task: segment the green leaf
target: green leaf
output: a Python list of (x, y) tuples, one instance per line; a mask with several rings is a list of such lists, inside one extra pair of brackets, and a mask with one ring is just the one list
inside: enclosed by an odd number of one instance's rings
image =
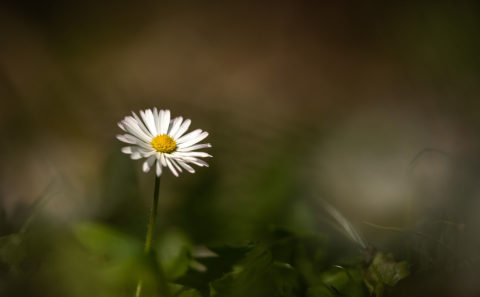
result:
[(321, 279), (322, 283), (326, 285), (329, 288), (334, 288), (334, 289), (339, 291), (343, 289), (351, 281), (351, 277), (349, 276), (347, 271), (343, 269), (332, 268), (332, 269), (326, 271), (322, 273)]
[(188, 287), (197, 289), (203, 296), (209, 296), (210, 288), (209, 284), (213, 281), (220, 278), (226, 274), (232, 271), (234, 265), (241, 259), (242, 259), (251, 248), (251, 246), (242, 246), (238, 247), (228, 246), (224, 246), (220, 247), (210, 247), (209, 249), (214, 252), (215, 256), (206, 258), (196, 259), (197, 263), (203, 266), (207, 270), (200, 270), (192, 264), (186, 273), (174, 281), (177, 283)]
[(238, 265), (235, 270), (218, 280), (211, 283), (211, 296), (233, 296), (237, 297), (244, 296), (272, 296), (272, 289), (273, 285), (270, 279), (266, 279), (273, 263), (272, 256), (269, 250), (263, 247), (255, 246)]
[(164, 233), (157, 241), (156, 245), (157, 259), (158, 263), (163, 269), (166, 279), (171, 280), (176, 279), (185, 274), (188, 269), (191, 262), (192, 262), (190, 254), (191, 244), (187, 237), (181, 232), (177, 230), (171, 230)]
[(327, 286), (323, 285), (317, 285), (309, 288), (306, 295), (308, 297), (336, 297), (340, 296), (339, 293), (335, 292), (332, 288), (328, 288)]
[(74, 226), (74, 232), (78, 240), (83, 246), (87, 248), (88, 252), (94, 256), (90, 258), (89, 264), (98, 276), (105, 283), (116, 287), (121, 286), (134, 287), (140, 276), (144, 280), (144, 283), (155, 283), (155, 279), (157, 279), (158, 271), (154, 254), (146, 255), (143, 250), (143, 246), (140, 242), (126, 234), (117, 231), (107, 226), (95, 223), (82, 223)]
[(222, 278), (211, 283), (211, 296), (226, 296), (233, 297), (248, 296), (252, 297), (273, 296), (292, 297), (301, 295), (301, 291), (303, 290), (299, 275), (290, 264), (279, 262), (275, 262), (269, 249), (263, 246), (257, 246), (252, 249), (233, 271)]
[(383, 296), (384, 291), (387, 286), (393, 287), (402, 279), (408, 276), (410, 272), (409, 265), (406, 261), (396, 262), (392, 254), (388, 254), (386, 255), (380, 252), (378, 252), (375, 256), (372, 262), (366, 271), (365, 276), (365, 283), (371, 294), (378, 297)]
[(81, 243), (91, 251), (95, 253), (115, 257), (130, 257), (133, 255), (138, 255), (142, 250), (142, 244), (134, 238), (101, 224), (87, 222), (79, 224), (74, 227), (74, 231), (77, 238)]
[[(327, 270), (322, 272), (321, 277), (321, 281), (324, 286), (328, 289), (333, 296), (366, 296), (366, 290), (363, 283), (363, 276), (361, 268), (351, 267), (343, 267), (338, 265), (334, 266)], [(318, 296), (322, 296), (321, 294)]]
[(53, 196), (53, 194), (47, 194), (51, 186), (51, 182), (36, 201), (25, 209), (14, 214), (15, 217), (25, 217), (20, 228), (9, 228), (6, 218), (6, 215), (4, 209), (0, 208), (0, 233), (6, 231), (8, 234), (0, 236), (0, 268), (4, 265), (7, 271), (15, 274), (20, 272), (20, 267), (28, 254), (28, 248), (25, 243), (28, 235), (27, 232), (32, 222), (43, 208)]
[(202, 296), (197, 290), (193, 289), (186, 289), (188, 290), (183, 290), (174, 296), (177, 297), (202, 297)]
[(25, 258), (27, 254), (24, 245), (22, 245), (23, 238), (23, 234), (11, 234), (4, 236), (0, 237), (0, 264), (6, 264), (10, 272), (17, 273), (19, 272), (19, 268), (22, 262)]
[(272, 268), (272, 273), (274, 282), (279, 296), (292, 297), (297, 296), (297, 293), (302, 290), (300, 281), (299, 276), (297, 272), (291, 265), (285, 263), (281, 263), (275, 262)]

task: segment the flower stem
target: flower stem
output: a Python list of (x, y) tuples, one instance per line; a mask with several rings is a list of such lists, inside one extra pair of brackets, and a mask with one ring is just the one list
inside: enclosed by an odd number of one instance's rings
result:
[[(155, 176), (154, 195), (148, 224), (144, 250), (146, 254), (149, 254), (151, 249), (153, 235), (154, 231), (155, 221), (157, 214), (157, 210), (159, 195), (160, 176)], [(135, 295), (135, 297), (140, 297), (142, 289), (143, 283), (141, 279), (140, 279), (137, 284)]]
[(149, 253), (151, 249), (151, 246), (154, 229), (155, 221), (157, 214), (157, 210), (159, 194), (160, 177), (155, 175), (155, 179), (154, 194), (152, 206), (150, 215), (149, 220), (146, 238), (145, 245), (145, 253)]

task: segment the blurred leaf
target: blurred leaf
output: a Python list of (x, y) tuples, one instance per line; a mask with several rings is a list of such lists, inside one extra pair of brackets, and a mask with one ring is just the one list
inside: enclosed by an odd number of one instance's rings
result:
[(207, 270), (202, 271), (191, 266), (185, 275), (175, 280), (175, 282), (198, 290), (203, 296), (208, 296), (210, 290), (209, 283), (221, 277), (232, 270), (234, 265), (245, 256), (245, 254), (252, 248), (248, 246), (235, 247), (231, 246), (223, 246), (221, 247), (213, 247), (209, 249), (217, 255), (210, 257), (198, 259), (197, 260), (200, 264), (205, 266)]
[(302, 273), (307, 280), (311, 280), (318, 279), (317, 271), (324, 262), (326, 255), (326, 237), (317, 234), (299, 235), (283, 228), (277, 227), (273, 229), (275, 239), (270, 247), (274, 260), (287, 263), (289, 263), (297, 268), (300, 273)]
[[(0, 237), (0, 277), (3, 269), (7, 273), (16, 275), (21, 272), (20, 266), (21, 266), (27, 255), (27, 248), (25, 244), (27, 233), (32, 222), (43, 208), (53, 196), (53, 194), (48, 194), (50, 188), (52, 183), (50, 183), (36, 201), (22, 211), (24, 212), (16, 213), (15, 216), (20, 216), (23, 220), (19, 229), (15, 230), (8, 230), (9, 228), (4, 229), (15, 233), (11, 233)], [(0, 208), (0, 231), (7, 225), (6, 215), (4, 210)]]
[(186, 289), (188, 290), (183, 290), (174, 296), (177, 297), (202, 297), (202, 296), (197, 290), (193, 289)]
[(351, 277), (349, 276), (347, 271), (344, 269), (333, 268), (331, 269), (326, 271), (322, 273), (321, 279), (323, 283), (324, 284), (329, 288), (333, 288), (336, 290), (340, 291), (351, 281)]
[(331, 288), (326, 287), (328, 286), (322, 285), (317, 285), (309, 288), (306, 295), (308, 297), (336, 297), (341, 296), (340, 293)]
[(339, 266), (335, 266), (323, 272), (321, 276), (321, 281), (324, 286), (328, 289), (333, 296), (366, 296), (366, 290), (363, 283), (363, 276), (362, 272), (360, 268), (352, 267), (351, 268)]
[(253, 248), (231, 273), (229, 273), (220, 279), (211, 283), (212, 292), (211, 296), (244, 296), (248, 295), (253, 296), (268, 296), (267, 292), (271, 295), (271, 285), (264, 281), (267, 273), (268, 273), (273, 262), (272, 256), (270, 251), (264, 247), (258, 246), (254, 246)]
[(76, 225), (74, 229), (75, 234), (81, 243), (93, 252), (105, 255), (117, 257), (130, 257), (133, 255), (138, 255), (142, 250), (142, 244), (134, 238), (103, 225), (95, 223), (87, 223), (89, 222)]
[(171, 280), (181, 277), (187, 271), (192, 260), (190, 254), (191, 244), (187, 237), (181, 232), (177, 230), (172, 230), (164, 233), (157, 241), (156, 247), (157, 255), (157, 260), (163, 269), (166, 279)]
[(272, 268), (273, 277), (276, 287), (279, 296), (292, 297), (297, 296), (297, 293), (302, 290), (299, 275), (295, 269), (290, 265), (285, 263), (281, 263), (275, 262)]
[(0, 237), (0, 264), (5, 265), (6, 272), (14, 273), (18, 273), (21, 262), (25, 259), (26, 253), (24, 246), (22, 246), (22, 235), (18, 234), (13, 234), (9, 235)]
[(156, 262), (155, 254), (146, 255), (143, 250), (143, 245), (134, 238), (103, 225), (95, 223), (82, 223), (74, 226), (74, 231), (77, 238), (95, 257), (92, 259), (90, 264), (95, 266), (95, 272), (104, 282), (116, 287), (134, 287), (140, 277), (145, 283), (154, 284), (158, 274), (158, 267), (151, 264)]
[(300, 295), (303, 289), (299, 275), (295, 269), (289, 264), (274, 261), (271, 253), (268, 247), (262, 245), (258, 245), (253, 248), (232, 272), (211, 284), (212, 292), (212, 296), (230, 296), (234, 297), (247, 296), (278, 296), (291, 297)]
[(242, 248), (237, 248), (228, 247), (212, 249), (218, 256), (196, 260), (205, 265), (206, 271), (201, 271), (190, 268), (186, 275), (177, 280), (177, 282), (191, 288), (196, 288), (203, 296), (248, 297), (279, 296), (289, 297), (298, 296), (329, 296), (367, 296), (367, 291), (363, 279), (363, 272), (361, 268), (362, 258), (358, 256), (344, 266), (333, 266), (327, 263), (335, 260), (328, 257), (337, 257), (337, 254), (328, 254), (325, 237), (314, 234), (301, 236), (283, 228), (272, 228), (273, 236), (264, 243), (255, 243)]
[(379, 297), (383, 295), (385, 289), (385, 285), (392, 287), (396, 285), (398, 281), (408, 276), (410, 272), (409, 268), (409, 264), (405, 261), (400, 262), (396, 262), (392, 254), (388, 254), (386, 255), (380, 252), (378, 252), (369, 267), (367, 268), (365, 276), (365, 283), (371, 294)]

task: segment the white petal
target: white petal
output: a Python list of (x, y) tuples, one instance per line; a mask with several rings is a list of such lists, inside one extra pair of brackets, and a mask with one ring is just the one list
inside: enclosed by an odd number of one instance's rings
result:
[(126, 117), (123, 121), (122, 123), (128, 132), (133, 135), (145, 142), (148, 143), (150, 142), (152, 137), (148, 135), (140, 129), (136, 120), (132, 117)]
[(181, 160), (180, 159), (176, 159), (176, 162), (186, 170), (191, 173), (194, 173), (195, 171), (192, 167)]
[(160, 156), (160, 160), (162, 165), (165, 167), (167, 166), (165, 155), (166, 154), (161, 153)]
[(163, 129), (162, 124), (163, 126), (163, 121), (165, 114), (164, 110), (159, 110), (159, 124), (160, 128), (159, 126), (160, 129), (158, 130), (159, 134), (163, 134), (161, 132)]
[(191, 138), (190, 139), (183, 142), (178, 145), (179, 148), (183, 148), (191, 146), (201, 141), (207, 137), (209, 135), (208, 132), (203, 132), (199, 135)]
[(171, 135), (173, 135), (177, 132), (179, 127), (183, 120), (183, 118), (181, 117), (175, 117), (177, 118), (173, 119), (173, 122), (169, 131), (168, 130), (168, 135), (172, 137), (174, 137)]
[(118, 127), (121, 127), (119, 128), (126, 132), (128, 132), (125, 127), (122, 123), (123, 122), (119, 122), (117, 123)]
[(148, 135), (150, 135), (152, 139), (155, 135), (152, 132), (150, 128), (149, 119), (148, 115), (146, 114), (146, 110), (140, 110), (139, 113), (141, 117), (142, 121), (142, 125), (143, 123), (146, 127), (148, 131)]
[(121, 135), (116, 135), (116, 138), (121, 141), (127, 143), (132, 144), (136, 144), (138, 139), (135, 137), (129, 134), (125, 134)]
[(135, 112), (132, 111), (132, 114), (135, 119), (136, 120), (139, 127), (144, 133), (148, 135), (153, 137), (146, 127), (142, 121)]
[(132, 152), (132, 154), (130, 154), (131, 159), (136, 160), (141, 159), (142, 157), (141, 153), (139, 152)]
[(144, 120), (146, 125), (153, 136), (154, 136), (158, 135), (158, 131), (157, 131), (154, 118), (153, 113), (151, 109), (146, 109), (144, 115), (145, 115)]
[(175, 152), (171, 154), (175, 156), (175, 157), (178, 156), (181, 158), (186, 157), (203, 157), (201, 158), (208, 157), (212, 157), (211, 155), (205, 152)]
[(143, 168), (143, 172), (148, 172), (156, 160), (155, 156), (151, 156), (143, 163), (142, 170)]
[(150, 151), (150, 150), (154, 150), (154, 149), (150, 143), (148, 144), (144, 142), (139, 140), (137, 143), (137, 145), (141, 146), (141, 147)]
[(141, 147), (135, 146), (126, 146), (128, 147), (124, 147), (120, 150), (124, 153), (129, 154), (136, 154), (137, 156), (138, 152), (142, 157), (147, 157), (151, 156), (154, 151), (153, 150), (145, 149)]
[(207, 148), (211, 148), (212, 147), (210, 143), (207, 143), (203, 144), (199, 144), (186, 147), (181, 147), (177, 148), (176, 152), (187, 152), (199, 149)]
[(197, 129), (181, 137), (176, 140), (177, 144), (180, 144), (190, 140), (198, 136), (202, 133), (202, 131), (201, 129)]
[(164, 110), (163, 117), (162, 119), (161, 117), (162, 122), (161, 123), (161, 129), (160, 134), (167, 134), (170, 122), (170, 110)]
[(134, 136), (129, 134), (126, 134), (122, 135), (117, 135), (116, 138), (121, 141), (127, 143), (131, 144), (135, 144), (142, 147), (143, 148), (148, 150), (152, 150), (153, 149), (151, 144), (148, 144)]
[(191, 121), (190, 119), (186, 119), (181, 125), (178, 130), (175, 134), (169, 135), (172, 137), (176, 140), (182, 136), (186, 131), (189, 127), (191, 123)]
[(182, 172), (182, 170), (177, 163), (176, 164), (175, 158), (171, 157), (168, 158), (172, 164), (177, 170), (177, 171)]
[(201, 167), (203, 166), (207, 166), (208, 168), (208, 164), (204, 161), (195, 157), (176, 157), (177, 160), (180, 160), (186, 163), (191, 163), (197, 165)]
[(178, 177), (178, 174), (174, 167), (172, 165), (169, 159), (166, 159), (166, 161), (167, 165), (172, 173), (177, 177)]
[(156, 166), (156, 175), (159, 176), (162, 174), (162, 168), (158, 160), (157, 159)]
[(188, 157), (186, 158), (181, 158), (184, 160), (190, 163), (192, 163), (198, 166), (203, 167), (209, 167), (208, 163), (207, 163), (204, 161), (203, 160), (192, 157)]
[(132, 147), (128, 146), (127, 147), (123, 147), (121, 148), (121, 152), (125, 153), (126, 154), (131, 154), (133, 152)]
[(153, 115), (155, 124), (155, 126), (158, 133), (161, 129), (161, 123), (160, 119), (159, 112), (156, 107), (154, 107), (153, 111)]
[[(124, 125), (127, 124), (133, 127), (149, 137), (151, 137), (151, 136), (150, 132), (146, 128), (141, 120), (138, 119), (138, 115), (137, 118), (130, 116), (126, 116), (123, 121), (122, 121)], [(141, 126), (143, 126), (144, 129), (142, 130)], [(127, 128), (128, 130), (128, 126), (124, 126)]]

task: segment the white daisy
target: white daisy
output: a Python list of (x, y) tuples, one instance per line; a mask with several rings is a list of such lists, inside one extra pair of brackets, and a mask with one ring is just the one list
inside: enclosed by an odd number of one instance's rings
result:
[(152, 166), (156, 166), (156, 176), (162, 175), (162, 167), (168, 167), (175, 176), (184, 169), (192, 174), (196, 171), (188, 164), (194, 164), (201, 167), (205, 166), (208, 167), (208, 164), (200, 158), (212, 156), (207, 153), (194, 150), (211, 147), (210, 143), (196, 144), (208, 136), (208, 132), (198, 129), (186, 134), (185, 134), (191, 123), (190, 119), (183, 120), (182, 116), (171, 119), (169, 110), (159, 110), (158, 112), (156, 108), (139, 111), (141, 118), (132, 111), (132, 116), (127, 116), (117, 124), (126, 134), (116, 136), (118, 140), (132, 145), (121, 148), (122, 153), (130, 154), (131, 159), (137, 159), (146, 158), (143, 164), (143, 171), (148, 172)]

